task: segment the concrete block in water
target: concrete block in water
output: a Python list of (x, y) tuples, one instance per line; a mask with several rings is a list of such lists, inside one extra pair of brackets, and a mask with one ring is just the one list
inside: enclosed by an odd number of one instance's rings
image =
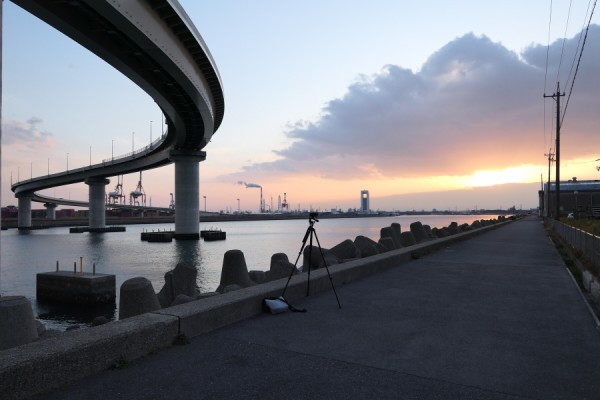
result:
[(425, 229), (427, 236), (431, 239), (435, 238), (432, 232), (432, 227), (431, 229), (430, 225), (423, 225), (424, 230)]
[(429, 238), (421, 222), (417, 221), (410, 224), (410, 230), (414, 237), (417, 243), (420, 243), (429, 240)]
[(343, 260), (358, 258), (360, 257), (360, 252), (356, 247), (353, 241), (349, 239), (347, 239), (333, 247), (329, 251), (329, 253), (335, 255), (338, 259)]
[(249, 276), (251, 280), (258, 284), (263, 283), (267, 281), (267, 276), (265, 271), (253, 270), (249, 272)]
[(389, 251), (394, 250), (396, 249), (396, 245), (391, 237), (381, 237), (378, 243), (385, 251)]
[(197, 268), (194, 266), (184, 262), (179, 262), (174, 269), (165, 273), (165, 284), (158, 294), (159, 304), (164, 308), (170, 306), (178, 295), (185, 295), (192, 298), (196, 296), (198, 291), (196, 282), (197, 274)]
[(36, 296), (39, 301), (45, 301), (72, 304), (81, 305), (90, 305), (111, 303), (115, 303), (116, 291), (115, 275), (108, 274), (77, 273), (65, 271), (58, 271), (56, 272), (38, 273), (36, 277)]
[(392, 222), (390, 226), (392, 229), (394, 241), (399, 245), (397, 246), (401, 247), (401, 243), (400, 239), (401, 233), (401, 227), (400, 223), (394, 222), (393, 224)]
[(356, 247), (360, 252), (360, 257), (363, 258), (381, 253), (380, 252), (377, 247), (377, 243), (371, 239), (361, 235), (360, 235), (355, 238), (354, 243)]
[(434, 238), (440, 238), (445, 237), (445, 232), (442, 230), (436, 227), (435, 227), (431, 229), (432, 234)]
[(413, 234), (409, 231), (405, 232), (401, 232), (401, 242), (403, 247), (406, 247), (411, 246), (417, 244), (417, 243)]
[(276, 253), (271, 256), (270, 266), (270, 270), (266, 273), (268, 281), (275, 280), (290, 276), (290, 274), (296, 274), (300, 271), (289, 261), (288, 256), (284, 253)]
[(394, 231), (392, 227), (382, 227), (380, 231), (380, 237), (381, 239), (386, 238), (390, 238), (392, 241), (394, 248), (392, 249), (397, 249), (402, 247), (402, 245), (400, 241), (395, 236), (395, 235)]
[(229, 250), (224, 255), (220, 284), (216, 291), (222, 293), (223, 293), (225, 288), (230, 285), (238, 285), (242, 287), (248, 287), (256, 284), (250, 278), (244, 255), (241, 250)]
[(457, 222), (451, 222), (447, 228), (445, 228), (449, 231), (450, 235), (454, 235), (460, 233)]
[[(309, 267), (313, 270), (318, 268), (323, 262), (323, 258), (319, 249), (319, 247), (315, 246), (306, 245), (303, 252), (303, 272), (308, 272)], [(326, 252), (326, 249), (322, 249), (324, 256)]]
[(147, 278), (139, 277), (126, 280), (120, 287), (119, 314), (119, 319), (124, 319), (149, 312), (158, 310), (161, 308), (157, 296), (154, 291), (152, 284)]
[(6, 296), (0, 298), (0, 350), (16, 347), (33, 341), (38, 339), (38, 329), (33, 314), (32, 308), (30, 302), (23, 296)]

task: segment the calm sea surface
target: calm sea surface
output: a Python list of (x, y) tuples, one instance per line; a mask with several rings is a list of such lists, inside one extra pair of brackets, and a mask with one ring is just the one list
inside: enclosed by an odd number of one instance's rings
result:
[[(116, 305), (89, 310), (51, 306), (37, 303), (35, 296), (36, 273), (54, 271), (58, 260), (61, 270), (73, 270), (73, 263), (83, 258), (84, 271), (90, 272), (95, 262), (97, 273), (116, 274), (117, 297), (121, 285), (125, 280), (135, 277), (145, 277), (151, 281), (156, 292), (164, 285), (164, 274), (181, 261), (186, 261), (198, 267), (198, 286), (202, 292), (214, 291), (219, 285), (223, 256), (226, 251), (236, 249), (243, 251), (249, 270), (268, 270), (272, 253), (286, 253), (292, 263), (296, 261), (309, 220), (276, 220), (272, 221), (257, 221), (200, 223), (200, 229), (216, 228), (227, 232), (226, 241), (205, 242), (201, 241), (174, 241), (170, 243), (150, 243), (139, 240), (142, 231), (173, 230), (173, 224), (140, 225), (126, 225), (127, 232), (70, 234), (68, 228), (54, 228), (23, 233), (16, 230), (0, 231), (0, 296), (24, 295), (31, 301), (35, 315), (50, 327), (60, 330), (72, 325), (86, 326), (95, 316), (104, 315), (111, 320), (117, 318)], [(378, 241), (380, 229), (394, 222), (401, 223), (402, 231), (408, 230), (411, 222), (420, 221), (433, 227), (445, 227), (455, 220), (459, 225), (479, 219), (492, 219), (498, 216), (474, 215), (462, 215), (442, 216), (423, 215), (390, 217), (323, 219), (314, 225), (322, 248), (330, 248), (346, 239), (353, 239), (360, 234)]]

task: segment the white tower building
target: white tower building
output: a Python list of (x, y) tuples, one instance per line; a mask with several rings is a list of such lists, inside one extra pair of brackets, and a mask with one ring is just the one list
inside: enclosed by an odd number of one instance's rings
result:
[(369, 191), (367, 190), (361, 190), (361, 195), (360, 212), (363, 213), (369, 213), (370, 211), (370, 206)]

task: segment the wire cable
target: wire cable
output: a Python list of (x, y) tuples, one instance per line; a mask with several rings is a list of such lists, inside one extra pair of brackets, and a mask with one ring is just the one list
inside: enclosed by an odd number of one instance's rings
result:
[[(552, 8), (553, 10), (552, 0), (550, 2), (550, 11), (548, 29), (547, 47), (545, 68), (544, 85), (544, 94), (546, 91), (547, 85), (548, 65), (549, 57), (550, 41), (550, 37), (552, 18)], [(544, 100), (544, 110), (543, 108), (544, 114), (543, 118), (544, 124), (544, 128), (543, 132), (544, 136), (544, 150), (546, 147), (546, 129), (547, 131), (546, 122), (546, 103)]]
[(559, 77), (563, 58), (566, 40), (566, 37), (569, 24), (571, 9), (572, 4), (572, 0), (570, 0), (568, 12), (567, 19), (565, 26), (565, 32), (563, 36), (563, 40), (560, 58), (558, 67), (557, 71), (557, 75), (556, 82), (560, 81)]
[(567, 78), (565, 87), (568, 87), (575, 68), (576, 63), (577, 59), (577, 54), (579, 53), (586, 25), (586, 21), (587, 21), (590, 10), (591, 4), (591, 0), (589, 0), (588, 5), (584, 19), (581, 29), (579, 33), (579, 37), (576, 49), (575, 50), (568, 77)]
[(582, 46), (580, 51), (576, 69), (574, 74), (569, 93), (566, 100), (562, 116), (560, 120), (560, 126), (562, 126), (567, 109), (572, 93), (574, 85), (579, 68), (582, 56), (587, 38), (589, 30), (589, 26), (590, 26), (594, 11), (596, 6), (597, 0), (594, 0), (594, 4), (591, 11), (583, 40)]

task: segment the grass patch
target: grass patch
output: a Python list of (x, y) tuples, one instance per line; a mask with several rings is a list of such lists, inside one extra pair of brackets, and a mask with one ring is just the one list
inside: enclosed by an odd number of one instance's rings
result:
[(594, 235), (600, 236), (600, 219), (583, 218), (581, 219), (567, 219), (563, 218), (559, 221), (565, 224), (584, 231)]
[(582, 271), (578, 264), (577, 258), (570, 247), (566, 245), (562, 238), (552, 229), (546, 229), (558, 252), (566, 266), (567, 267), (581, 289), (584, 290), (582, 278)]

